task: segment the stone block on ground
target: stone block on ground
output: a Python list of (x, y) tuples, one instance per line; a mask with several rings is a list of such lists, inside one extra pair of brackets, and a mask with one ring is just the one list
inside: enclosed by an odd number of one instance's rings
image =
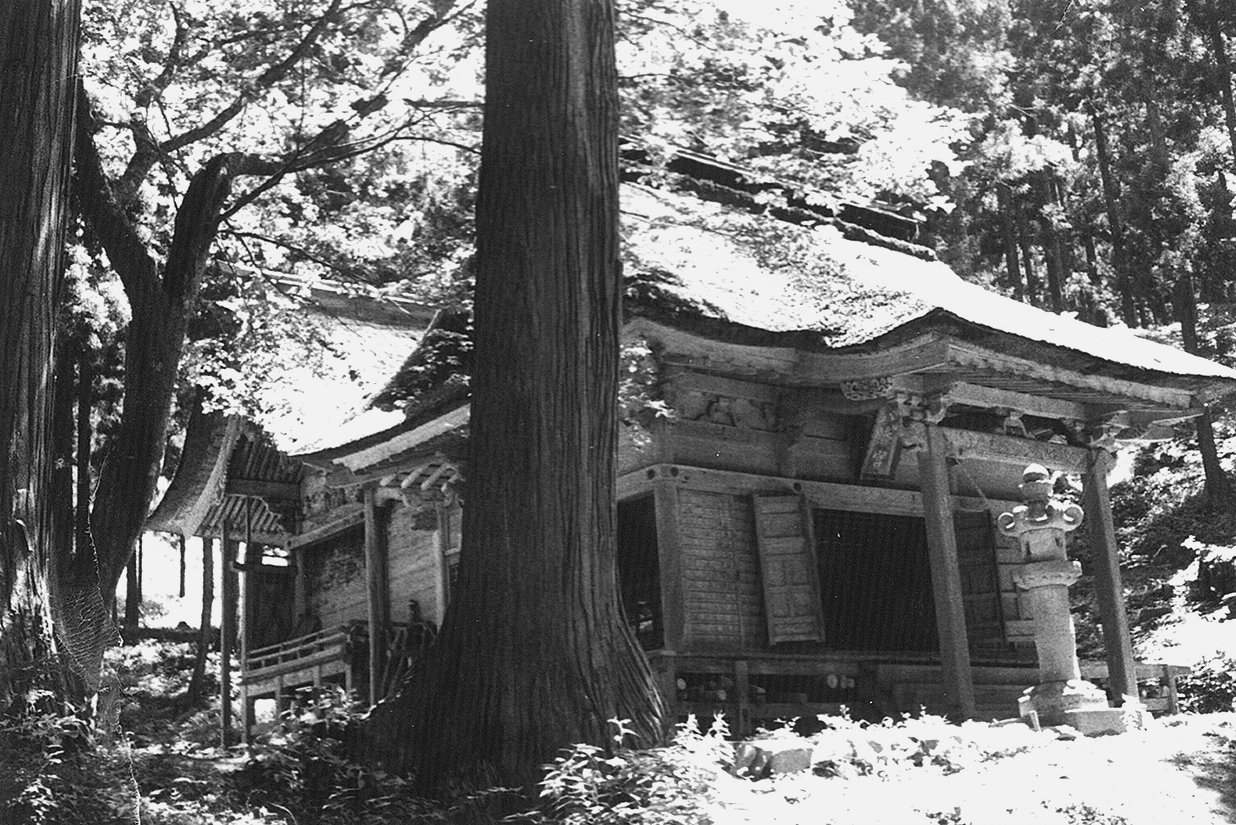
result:
[(780, 775), (806, 771), (811, 768), (813, 747), (809, 741), (800, 737), (779, 737), (767, 739), (755, 740), (738, 743), (735, 749), (735, 758), (732, 770), (733, 775), (757, 779), (770, 775)]

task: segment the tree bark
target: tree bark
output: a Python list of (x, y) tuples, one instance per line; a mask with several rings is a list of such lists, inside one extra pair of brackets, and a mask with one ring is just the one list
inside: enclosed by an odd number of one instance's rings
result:
[(51, 434), (56, 311), (63, 279), (64, 247), (75, 103), (72, 91), (76, 73), (80, 8), (78, 0), (30, 0), (0, 5), (0, 135), (4, 135), (5, 151), (0, 154), (0, 328), (0, 502), (0, 710), (7, 709), (37, 684), (58, 685), (54, 674), (37, 670), (50, 652), (58, 558), (49, 497), (53, 456)]
[(140, 611), (142, 596), (142, 585), (140, 565), (140, 550), (131, 555), (125, 568), (126, 593), (124, 616), (124, 624), (126, 629), (131, 631), (137, 629), (140, 621)]
[(89, 516), (92, 488), (92, 475), (91, 460), (93, 445), (93, 432), (91, 416), (93, 405), (93, 354), (84, 346), (79, 349), (76, 388), (76, 442), (75, 459), (77, 472), (74, 518), (74, 548), (85, 548), (90, 547)]
[(616, 79), (613, 54), (613, 7), (610, 0), (512, 0), (488, 6), (487, 93), (477, 213), (476, 340), (467, 496), (459, 584), (421, 682), (412, 683), (397, 700), (376, 710), (370, 728), (374, 749), (396, 768), (412, 768), (423, 788), (460, 776), (527, 787), (539, 779), (539, 767), (573, 741), (606, 746), (615, 732), (609, 720), (624, 719), (643, 745), (661, 740), (663, 708), (650, 668), (619, 612), (615, 568), (615, 475), (617, 354), (620, 307)]

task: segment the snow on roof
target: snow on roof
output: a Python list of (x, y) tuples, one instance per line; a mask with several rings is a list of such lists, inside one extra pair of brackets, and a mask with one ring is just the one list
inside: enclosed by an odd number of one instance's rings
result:
[(836, 349), (866, 344), (902, 326), (935, 313), (946, 313), (971, 325), (1071, 350), (1124, 366), (1179, 375), (1236, 379), (1236, 371), (1182, 351), (1139, 338), (1125, 328), (1102, 328), (1026, 305), (964, 281), (945, 265), (846, 237), (835, 226), (808, 227), (773, 221), (716, 204), (638, 185), (627, 185), (621, 194), (630, 271), (636, 279), (645, 278), (656, 288), (652, 301), (635, 299), (636, 311), (662, 304), (700, 316), (770, 332), (813, 332), (822, 348)]

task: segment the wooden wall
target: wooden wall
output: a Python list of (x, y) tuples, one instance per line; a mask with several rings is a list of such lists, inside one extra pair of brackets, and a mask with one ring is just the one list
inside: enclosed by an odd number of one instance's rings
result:
[(442, 565), (437, 533), (438, 525), (436, 507), (417, 512), (399, 503), (389, 514), (387, 524), (387, 541), (391, 615), (392, 621), (401, 623), (410, 621), (409, 603), (413, 598), (418, 601), (423, 617), (440, 625), (445, 609), (445, 596), (442, 585)]
[[(622, 471), (642, 480), (654, 465), (682, 467), (685, 473), (678, 477), (678, 562), (682, 572), (683, 645), (686, 650), (725, 649), (770, 650), (751, 494), (770, 491), (789, 492), (798, 481), (811, 506), (922, 516), (914, 452), (904, 454), (894, 477), (881, 486), (861, 486), (858, 475), (871, 424), (871, 417), (785, 403), (785, 391), (766, 385), (679, 372), (666, 382), (665, 395), (676, 411), (674, 419), (659, 422), (641, 438), (629, 437), (620, 451)], [(994, 517), (1015, 498), (1021, 470), (1015, 463), (967, 460), (952, 471), (955, 493), (969, 497), (956, 516), (971, 649), (981, 658), (1002, 659), (1019, 650), (1033, 654), (1032, 625), (1010, 577), (1017, 549), (994, 531)], [(712, 470), (724, 471), (730, 481), (692, 483)], [(812, 492), (809, 482), (821, 482)]]
[(353, 528), (323, 541), (295, 551), (305, 566), (307, 610), (316, 617), (324, 628), (342, 625), (350, 622), (368, 620), (367, 605), (363, 529)]

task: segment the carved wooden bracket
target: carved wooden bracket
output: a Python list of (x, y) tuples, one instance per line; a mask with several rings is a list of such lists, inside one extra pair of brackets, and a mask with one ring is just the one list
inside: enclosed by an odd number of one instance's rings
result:
[(842, 393), (847, 400), (859, 401), (893, 397), (893, 380), (891, 376), (880, 377), (841, 382)]
[(863, 478), (888, 478), (894, 474), (902, 450), (920, 447), (925, 444), (927, 424), (937, 424), (946, 416), (949, 406), (949, 400), (946, 391), (926, 395), (894, 390), (889, 403), (877, 415), (868, 444), (862, 469)]

